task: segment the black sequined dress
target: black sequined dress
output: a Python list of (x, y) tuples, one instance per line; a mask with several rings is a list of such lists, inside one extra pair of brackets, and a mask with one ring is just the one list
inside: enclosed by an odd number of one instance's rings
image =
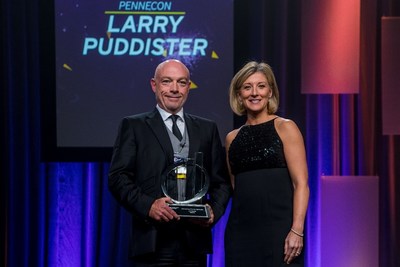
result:
[[(231, 170), (235, 177), (235, 188), (232, 199), (232, 206), (225, 233), (225, 261), (226, 267), (269, 267), (288, 266), (284, 262), (284, 241), (290, 229), (292, 222), (293, 198), (293, 188), (284, 156), (283, 145), (274, 125), (275, 119), (256, 125), (246, 125), (241, 128), (229, 148), (229, 158)], [(303, 266), (299, 263), (303, 261), (302, 255), (289, 266)]]

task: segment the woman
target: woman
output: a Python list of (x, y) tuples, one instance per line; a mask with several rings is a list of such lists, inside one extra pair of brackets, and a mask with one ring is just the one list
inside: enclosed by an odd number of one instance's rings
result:
[(230, 104), (233, 111), (239, 115), (246, 115), (247, 119), (245, 125), (227, 134), (226, 139), (227, 160), (233, 188), (232, 208), (227, 225), (225, 236), (226, 266), (276, 267), (281, 266), (303, 266), (304, 258), (302, 251), (304, 243), (304, 223), (309, 197), (308, 174), (305, 149), (302, 136), (296, 124), (292, 121), (275, 115), (279, 102), (279, 92), (273, 72), (269, 65), (252, 61), (246, 64), (233, 78), (230, 87)]

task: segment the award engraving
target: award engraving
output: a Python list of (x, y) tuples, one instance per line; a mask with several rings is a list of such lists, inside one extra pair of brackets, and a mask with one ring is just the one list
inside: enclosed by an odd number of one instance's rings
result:
[(202, 199), (208, 191), (209, 183), (209, 178), (203, 166), (203, 152), (197, 152), (194, 159), (183, 159), (168, 168), (163, 178), (161, 185), (162, 190), (165, 196), (170, 197), (174, 203), (169, 205), (176, 213), (182, 217), (203, 218), (209, 218), (209, 211), (206, 205), (201, 204)]

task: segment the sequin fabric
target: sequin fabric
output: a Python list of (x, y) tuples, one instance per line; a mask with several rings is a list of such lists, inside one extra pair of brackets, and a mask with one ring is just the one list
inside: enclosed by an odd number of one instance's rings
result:
[(246, 125), (241, 128), (230, 146), (228, 154), (232, 174), (237, 174), (243, 172), (260, 169), (271, 168), (282, 168), (287, 167), (284, 155), (282, 142), (275, 128), (274, 119), (257, 125)]

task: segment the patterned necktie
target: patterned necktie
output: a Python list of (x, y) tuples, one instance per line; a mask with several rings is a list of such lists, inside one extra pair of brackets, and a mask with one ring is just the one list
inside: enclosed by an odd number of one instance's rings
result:
[(178, 127), (176, 122), (179, 117), (178, 115), (171, 115), (170, 117), (173, 123), (172, 126), (172, 131), (173, 133), (178, 139), (180, 142), (182, 139), (182, 135)]

